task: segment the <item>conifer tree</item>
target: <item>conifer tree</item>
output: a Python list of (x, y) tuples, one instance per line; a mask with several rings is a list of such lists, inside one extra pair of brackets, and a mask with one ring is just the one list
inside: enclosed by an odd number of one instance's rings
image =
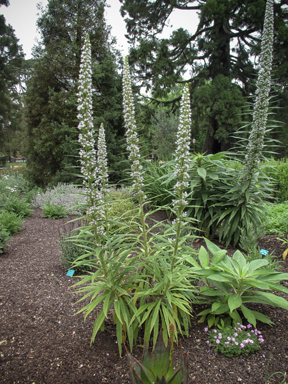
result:
[(86, 32), (90, 36), (92, 55), (92, 86), (93, 94), (92, 98), (94, 121), (95, 126), (99, 126), (103, 121), (106, 131), (109, 163), (111, 167), (110, 172), (114, 181), (121, 175), (118, 171), (121, 166), (121, 139), (124, 134), (121, 109), (121, 78), (117, 71), (117, 62), (109, 44), (109, 33), (104, 18), (104, 3), (99, 0), (50, 0), (46, 8), (42, 9), (42, 14), (38, 21), (38, 26), (42, 36), (41, 43), (34, 49), (34, 68), (31, 77), (27, 82), (26, 104), (28, 169), (31, 180), (42, 187), (50, 183), (80, 181), (72, 175), (80, 174), (79, 149), (77, 123), (77, 91), (81, 52)]
[[(8, 134), (10, 136), (12, 130), (16, 130), (19, 125), (20, 96), (17, 87), (21, 81), (21, 76), (24, 57), (22, 46), (19, 45), (19, 39), (16, 38), (15, 32), (11, 25), (7, 25), (4, 16), (0, 14), (0, 96), (0, 139), (2, 147)], [(9, 1), (5, 0), (1, 0), (0, 5), (9, 5)]]

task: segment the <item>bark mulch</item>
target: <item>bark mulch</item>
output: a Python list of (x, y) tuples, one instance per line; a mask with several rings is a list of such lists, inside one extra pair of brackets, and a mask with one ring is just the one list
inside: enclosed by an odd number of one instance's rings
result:
[[(105, 332), (97, 334), (95, 342), (91, 347), (90, 340), (93, 323), (92, 316), (84, 322), (81, 314), (75, 316), (75, 312), (81, 308), (81, 304), (75, 304), (77, 298), (70, 286), (78, 279), (68, 277), (59, 260), (58, 231), (68, 219), (53, 220), (42, 218), (42, 210), (36, 209), (31, 217), (26, 220), (20, 233), (13, 236), (6, 254), (0, 256), (0, 383), (60, 384), (67, 383), (104, 383), (123, 384), (130, 383), (125, 353), (119, 357), (114, 326), (109, 320)], [(259, 323), (258, 329), (262, 331), (265, 341), (258, 352), (251, 356), (229, 358), (209, 351), (206, 345), (206, 336), (203, 330), (205, 325), (198, 324), (196, 316), (192, 317), (189, 337), (181, 340), (184, 350), (189, 353), (190, 383), (258, 383), (281, 383), (288, 369), (288, 312), (282, 309), (265, 306), (260, 308), (275, 323), (272, 327)], [(266, 236), (259, 246), (273, 252), (280, 259), (284, 249), (275, 236)], [(141, 357), (141, 347), (135, 347), (133, 354)], [(288, 272), (287, 260), (283, 265), (283, 271)], [(174, 352), (176, 360), (179, 350), (176, 345)], [(274, 374), (268, 381), (269, 376), (276, 372), (283, 372)], [(194, 308), (196, 313), (200, 308)], [(230, 254), (234, 249), (229, 249)]]

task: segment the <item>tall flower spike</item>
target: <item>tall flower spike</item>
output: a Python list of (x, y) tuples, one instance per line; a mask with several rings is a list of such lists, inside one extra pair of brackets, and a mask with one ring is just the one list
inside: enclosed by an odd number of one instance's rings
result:
[(252, 129), (249, 138), (248, 146), (243, 171), (248, 173), (246, 180), (250, 180), (257, 171), (260, 160), (260, 156), (264, 146), (264, 138), (267, 124), (269, 101), (269, 94), (271, 87), (271, 76), (273, 55), (274, 21), (274, 17), (273, 8), (274, 0), (267, 0), (266, 7), (264, 25), (261, 46), (261, 52), (259, 66), (260, 66), (257, 83), (256, 98), (253, 115)]
[(108, 189), (108, 171), (107, 158), (107, 154), (105, 136), (105, 132), (103, 123), (101, 123), (99, 131), (98, 140), (97, 161), (99, 175), (98, 176), (99, 183), (101, 187), (102, 193), (104, 197), (106, 196)]
[(98, 235), (104, 234), (104, 228), (102, 224), (99, 224), (99, 220), (105, 219), (101, 186), (97, 177), (98, 171), (96, 161), (96, 155), (94, 135), (94, 130), (92, 112), (92, 92), (91, 88), (92, 80), (91, 57), (91, 48), (88, 33), (85, 39), (85, 44), (82, 53), (80, 68), (78, 92), (78, 115), (79, 142), (82, 145), (79, 153), (81, 164), (81, 172), (84, 177), (83, 183), (86, 190), (87, 203), (89, 207), (87, 211), (87, 216), (91, 225), (93, 225)]
[(189, 159), (190, 152), (191, 130), (191, 115), (189, 91), (188, 85), (186, 85), (183, 91), (182, 100), (181, 99), (180, 118), (179, 125), (177, 133), (176, 142), (177, 147), (176, 150), (175, 166), (175, 170), (174, 174), (177, 179), (177, 182), (174, 187), (174, 192), (177, 200), (173, 200), (173, 204), (177, 217), (174, 223), (177, 229), (179, 223), (182, 225), (182, 221), (185, 216), (184, 210), (187, 204), (186, 197), (187, 199), (187, 189), (189, 186), (189, 174), (188, 174), (190, 158)]
[(123, 101), (124, 119), (126, 131), (126, 135), (127, 149), (130, 153), (129, 155), (129, 159), (132, 162), (131, 167), (131, 176), (134, 182), (133, 187), (139, 200), (140, 204), (142, 204), (146, 197), (144, 196), (143, 187), (142, 167), (140, 163), (140, 153), (138, 143), (139, 141), (136, 128), (136, 123), (134, 109), (133, 97), (131, 85), (129, 66), (128, 62), (128, 58), (126, 56), (124, 65), (123, 82)]

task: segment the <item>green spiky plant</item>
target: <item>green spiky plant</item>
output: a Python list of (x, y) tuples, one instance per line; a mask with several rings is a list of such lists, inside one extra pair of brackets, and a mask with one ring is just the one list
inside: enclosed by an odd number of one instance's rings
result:
[(127, 349), (126, 349), (130, 373), (133, 384), (187, 384), (189, 375), (188, 368), (188, 354), (183, 352), (181, 347), (180, 363), (174, 370), (172, 358), (174, 339), (174, 325), (170, 324), (169, 330), (170, 334), (170, 339), (166, 348), (161, 332), (160, 334), (152, 354), (149, 354), (146, 342), (144, 345), (144, 351), (142, 361), (140, 362), (129, 353)]

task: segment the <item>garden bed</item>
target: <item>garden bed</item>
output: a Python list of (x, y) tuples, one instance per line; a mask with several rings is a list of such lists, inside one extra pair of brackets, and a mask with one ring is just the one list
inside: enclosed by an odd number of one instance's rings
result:
[[(74, 315), (76, 311), (82, 307), (82, 303), (74, 304), (77, 298), (70, 286), (77, 281), (77, 277), (68, 277), (59, 260), (58, 232), (68, 219), (55, 220), (42, 218), (42, 209), (36, 209), (33, 215), (24, 222), (22, 232), (13, 236), (6, 254), (0, 257), (0, 371), (1, 383), (45, 383), (50, 384), (83, 383), (107, 383), (120, 384), (131, 383), (125, 353), (119, 357), (115, 331), (112, 321), (108, 319), (105, 332), (99, 332), (94, 344), (89, 346), (93, 323), (93, 315), (83, 322), (83, 315)], [(215, 353), (207, 348), (207, 337), (204, 331), (205, 324), (198, 324), (196, 315), (192, 318), (189, 337), (181, 340), (184, 350), (189, 353), (190, 383), (277, 383), (281, 383), (288, 366), (288, 313), (284, 309), (261, 306), (261, 311), (270, 317), (275, 325), (272, 327), (258, 322), (258, 327), (261, 331), (265, 341), (258, 352), (247, 357), (237, 357), (229, 358)], [(280, 259), (284, 248), (275, 236), (266, 236), (260, 243), (261, 248), (273, 251)], [(141, 356), (141, 347), (136, 347), (132, 353), (137, 356)], [(287, 260), (283, 265), (283, 270), (288, 272)], [(175, 347), (175, 361), (177, 359), (179, 348)], [(230, 248), (227, 253), (232, 254), (234, 250)], [(201, 240), (194, 245), (200, 247)], [(268, 380), (274, 372), (283, 372), (275, 374)], [(196, 313), (201, 310), (194, 307)]]

